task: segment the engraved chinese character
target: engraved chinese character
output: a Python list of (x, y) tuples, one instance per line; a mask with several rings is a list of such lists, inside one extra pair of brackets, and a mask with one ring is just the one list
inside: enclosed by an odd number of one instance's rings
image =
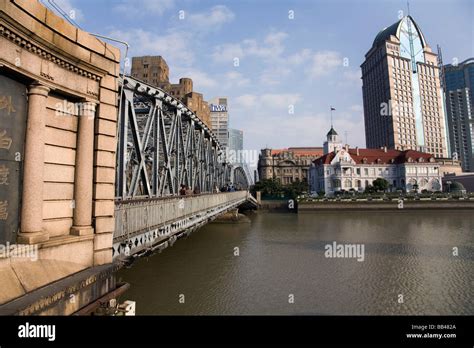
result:
[(9, 150), (11, 146), (12, 142), (12, 138), (8, 136), (6, 130), (0, 130), (0, 149), (5, 149)]
[(0, 96), (0, 110), (5, 109), (6, 109), (9, 116), (11, 113), (12, 112), (16, 112), (16, 110), (14, 109), (11, 96)]
[(0, 201), (0, 220), (6, 220), (8, 216), (8, 201)]
[(0, 168), (0, 185), (9, 185), (8, 181), (9, 169), (9, 168), (4, 165), (1, 165)]

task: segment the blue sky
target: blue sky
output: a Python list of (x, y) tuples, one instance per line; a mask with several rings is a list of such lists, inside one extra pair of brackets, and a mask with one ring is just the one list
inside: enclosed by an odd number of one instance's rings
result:
[[(406, 14), (406, 0), (334, 0), (330, 1), (304, 0), (221, 1), (161, 0), (55, 0), (67, 13), (73, 9), (77, 24), (85, 30), (128, 41), (131, 47), (129, 57), (136, 55), (163, 55), (170, 68), (171, 82), (176, 83), (181, 76), (193, 78), (195, 90), (204, 94), (206, 100), (220, 95), (229, 97), (229, 111), (231, 127), (244, 130), (244, 145), (245, 149), (278, 148), (294, 146), (321, 146), (330, 127), (329, 106), (335, 106), (334, 125), (345, 142), (346, 135), (350, 146), (365, 146), (360, 70), (360, 66), (376, 35), (381, 29), (396, 22), (400, 14)], [(410, 12), (421, 28), (429, 45), (435, 50), (437, 44), (441, 45), (445, 63), (451, 63), (453, 59), (463, 60), (474, 55), (474, 0), (411, 0)], [(235, 57), (239, 58), (239, 66), (234, 66)], [(289, 113), (292, 104), (295, 113)], [(290, 10), (295, 16), (289, 19)]]

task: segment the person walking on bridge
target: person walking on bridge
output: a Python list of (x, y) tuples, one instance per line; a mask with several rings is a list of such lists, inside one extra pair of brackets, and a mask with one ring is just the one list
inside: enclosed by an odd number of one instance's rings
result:
[(193, 195), (193, 192), (189, 186), (186, 186), (185, 193), (186, 197), (187, 196)]

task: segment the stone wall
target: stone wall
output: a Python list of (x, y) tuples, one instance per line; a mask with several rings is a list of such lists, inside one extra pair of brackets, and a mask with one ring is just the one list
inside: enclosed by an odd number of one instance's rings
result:
[(402, 212), (408, 210), (429, 210), (438, 209), (447, 210), (451, 209), (456, 210), (469, 210), (474, 209), (474, 201), (465, 200), (463, 201), (458, 200), (454, 201), (433, 201), (429, 200), (421, 201), (403, 201), (403, 208), (399, 208), (398, 200), (394, 200), (390, 202), (383, 201), (363, 202), (365, 201), (350, 202), (298, 202), (298, 213), (307, 212), (315, 213), (319, 211), (329, 211), (352, 210), (366, 211), (369, 210), (394, 210)]
[[(0, 256), (0, 304), (6, 302), (47, 284), (87, 268), (112, 262), (112, 242), (114, 226), (114, 195), (118, 78), (120, 71), (120, 51), (115, 47), (98, 39), (68, 23), (35, 0), (0, 0), (0, 79), (10, 79), (24, 84), (28, 104), (25, 143), (21, 157), (21, 207), (9, 214), (18, 214), (21, 221), (16, 243), (38, 246), (38, 260), (34, 261)], [(16, 122), (13, 116), (7, 121), (0, 122)]]

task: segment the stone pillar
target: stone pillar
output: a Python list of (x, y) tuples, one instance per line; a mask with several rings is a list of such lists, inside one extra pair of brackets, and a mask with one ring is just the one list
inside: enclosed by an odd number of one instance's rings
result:
[(92, 102), (84, 102), (81, 107), (79, 116), (76, 152), (75, 177), (74, 190), (74, 201), (75, 199), (74, 210), (73, 225), (71, 229), (71, 234), (76, 235), (84, 235), (93, 234), (94, 230), (92, 226), (93, 183), (93, 166), (94, 144), (94, 121), (95, 117), (96, 103)]
[(34, 82), (29, 88), (28, 95), (28, 114), (24, 158), (23, 188), (22, 197), (21, 220), (21, 230), (17, 239), (18, 243), (23, 244), (35, 244), (49, 240), (49, 234), (43, 230), (42, 226), (43, 222), (43, 217), (44, 153), (44, 149), (46, 102), (50, 89), (38, 82)]

